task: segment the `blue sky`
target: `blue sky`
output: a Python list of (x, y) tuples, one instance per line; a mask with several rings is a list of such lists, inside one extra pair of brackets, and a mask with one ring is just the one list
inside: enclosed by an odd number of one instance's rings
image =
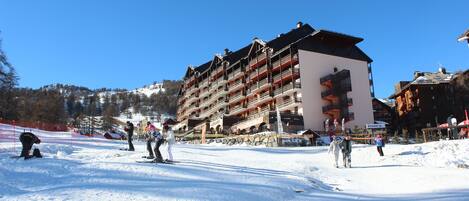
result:
[(235, 50), (251, 42), (252, 38), (256, 36), (265, 40), (270, 40), (280, 33), (286, 32), (293, 28), (298, 20), (307, 23), (317, 29), (326, 29), (365, 38), (359, 45), (373, 60), (374, 83), (377, 97), (386, 97), (391, 94), (397, 81), (411, 79), (414, 71), (436, 71), (441, 64), (451, 71), (469, 69), (469, 49), (466, 44), (457, 42), (456, 38), (469, 28), (469, 1), (312, 1), (145, 1), (115, 0), (111, 1), (75, 0), (12, 1), (0, 0), (0, 36), (3, 40), (3, 49), (16, 68), (20, 77), (20, 86), (36, 88), (47, 84), (56, 83), (72, 84), (95, 88), (105, 87), (133, 89), (163, 79), (181, 79), (188, 65), (199, 65), (213, 58), (214, 53), (221, 53), (224, 48)]

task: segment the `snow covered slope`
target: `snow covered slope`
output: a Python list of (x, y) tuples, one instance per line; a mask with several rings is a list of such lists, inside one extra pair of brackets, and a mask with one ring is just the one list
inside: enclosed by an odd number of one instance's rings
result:
[[(43, 141), (38, 147), (46, 158), (27, 160), (9, 158), (20, 153), (19, 143), (13, 140), (19, 133), (13, 133), (12, 127), (0, 124), (0, 200), (200, 200), (467, 200), (469, 196), (469, 169), (463, 167), (469, 164), (469, 140), (437, 142), (417, 145), (387, 145), (384, 149), (385, 157), (380, 158), (374, 146), (354, 145), (351, 169), (333, 168), (326, 147), (276, 148), (214, 145), (198, 145), (176, 144), (173, 153), (178, 163), (172, 165), (136, 163), (146, 153), (144, 142), (136, 142), (136, 153), (117, 150), (126, 147), (126, 142), (84, 137), (66, 133), (45, 132), (33, 130)], [(20, 128), (17, 132), (24, 130)]]
[(163, 84), (161, 83), (156, 83), (146, 86), (142, 87), (144, 88), (139, 88), (132, 91), (133, 92), (137, 94), (143, 94), (149, 97), (153, 94), (159, 93), (160, 92), (164, 92)]

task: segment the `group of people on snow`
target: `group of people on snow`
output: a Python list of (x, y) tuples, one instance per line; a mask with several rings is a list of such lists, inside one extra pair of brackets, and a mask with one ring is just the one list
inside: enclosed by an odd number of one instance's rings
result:
[(343, 166), (346, 168), (351, 168), (351, 154), (352, 150), (351, 137), (347, 135), (343, 138), (342, 138), (338, 136), (332, 136), (332, 140), (329, 147), (328, 153), (332, 153), (334, 157), (334, 165), (337, 169), (339, 166), (338, 161), (340, 152), (342, 153), (343, 159)]
[[(175, 141), (174, 133), (171, 128), (167, 123), (163, 124), (162, 134), (159, 129), (154, 126), (151, 122), (147, 122), (147, 126), (145, 127), (145, 131), (147, 135), (146, 140), (147, 149), (148, 153), (147, 159), (154, 159), (154, 162), (172, 162), (173, 160), (172, 151), (172, 147)], [(134, 148), (132, 142), (133, 129), (134, 127), (132, 123), (128, 121), (127, 124), (126, 130), (128, 133), (129, 150), (134, 151)], [(168, 158), (164, 161), (160, 151), (160, 147), (165, 141), (167, 144), (167, 150)], [(155, 143), (153, 150), (152, 148), (152, 144)]]
[[(336, 168), (340, 168), (338, 163), (339, 159), (339, 154), (342, 153), (343, 161), (343, 166), (346, 168), (351, 168), (351, 163), (352, 143), (352, 139), (350, 135), (346, 135), (342, 138), (336, 135), (332, 136), (332, 140), (329, 147), (328, 152), (333, 154), (333, 163)], [(380, 156), (384, 156), (383, 150), (381, 149), (385, 146), (385, 141), (382, 137), (382, 136), (378, 134), (375, 138), (374, 140), (377, 147), (377, 150)]]

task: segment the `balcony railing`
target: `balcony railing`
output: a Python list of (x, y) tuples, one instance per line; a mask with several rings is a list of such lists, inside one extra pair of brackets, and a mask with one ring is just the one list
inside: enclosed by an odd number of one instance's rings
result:
[(265, 107), (261, 109), (260, 113), (263, 114), (261, 113), (266, 113), (270, 111), (271, 110), (270, 107)]
[(242, 91), (241, 93), (239, 93), (229, 98), (230, 100), (230, 102), (235, 102), (239, 100), (240, 100), (245, 97), (245, 95)]
[(252, 87), (251, 85), (249, 89), (250, 91), (250, 93), (254, 93), (256, 90), (261, 89), (268, 83), (268, 78), (266, 78), (256, 83), (253, 83)]
[(231, 91), (237, 89), (245, 83), (241, 80), (238, 81), (229, 86), (229, 91)]
[(237, 77), (243, 74), (244, 72), (240, 69), (242, 68), (239, 68), (237, 69), (233, 72), (228, 75), (229, 78), (232, 79)]
[(340, 110), (341, 108), (342, 107), (338, 104), (332, 104), (324, 106), (322, 108), (323, 113), (326, 113), (332, 110)]
[(288, 91), (293, 89), (297, 89), (301, 88), (301, 84), (297, 83), (290, 83), (288, 84), (283, 86), (283, 87), (275, 89), (274, 92), (274, 96), (276, 96), (283, 93), (288, 92)]
[(292, 99), (289, 99), (285, 100), (277, 105), (279, 108), (283, 108), (287, 106), (288, 106), (293, 103), (293, 100)]
[(267, 70), (267, 65), (262, 65), (264, 66), (260, 67), (258, 71), (259, 73), (260, 74)]
[(241, 111), (245, 109), (246, 109), (246, 107), (241, 105), (236, 107), (235, 107), (231, 109), (230, 110), (231, 113), (233, 114)]
[(209, 84), (208, 79), (204, 81), (203, 81), (199, 84), (199, 88), (202, 88), (208, 85)]
[(272, 97), (270, 93), (271, 92), (266, 92), (268, 93), (261, 94), (260, 98), (259, 96), (259, 101), (263, 101), (269, 99), (273, 98)]
[(321, 97), (324, 98), (330, 96), (335, 96), (334, 91), (333, 89), (331, 89), (321, 92)]
[(257, 97), (256, 98), (250, 99), (248, 102), (248, 106), (252, 106), (256, 104), (259, 100)]
[(267, 54), (263, 53), (257, 56), (257, 57), (252, 59), (249, 63), (249, 66), (252, 67), (256, 66), (259, 63), (265, 61), (266, 57), (266, 55)]
[(291, 62), (292, 63), (296, 63), (294, 62), (298, 61), (298, 54), (294, 54), (292, 58), (291, 59), (290, 55), (285, 56), (281, 58), (281, 59), (274, 62), (273, 63), (272, 65), (274, 70), (278, 68), (279, 67)]

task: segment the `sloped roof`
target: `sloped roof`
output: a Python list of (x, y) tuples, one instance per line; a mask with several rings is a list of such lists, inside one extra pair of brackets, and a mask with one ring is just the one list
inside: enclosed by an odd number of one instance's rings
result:
[(288, 45), (297, 41), (311, 34), (315, 31), (309, 24), (305, 24), (300, 27), (292, 30), (285, 34), (280, 34), (280, 36), (268, 42), (267, 41), (267, 46), (273, 49), (274, 51), (275, 52), (283, 48)]
[[(334, 55), (371, 62), (373, 61), (355, 45), (363, 40), (362, 38), (325, 30), (319, 30), (317, 31), (308, 24), (305, 24), (297, 28), (291, 30), (284, 34), (280, 34), (278, 37), (266, 42), (266, 46), (273, 49), (274, 53), (286, 47), (291, 44), (303, 41), (312, 43), (308, 46), (318, 46), (310, 48), (313, 51), (332, 54)], [(258, 39), (245, 46), (242, 48), (223, 56), (223, 60), (228, 62), (231, 66), (243, 58), (247, 56), (253, 43), (262, 40)], [(201, 73), (206, 71), (210, 67), (211, 61), (205, 63), (193, 69)], [(341, 45), (341, 48), (333, 47), (327, 47), (323, 41), (334, 42)], [(311, 40), (303, 40), (307, 38)]]
[(335, 32), (324, 30), (318, 30), (298, 42), (298, 48), (306, 50), (326, 54), (348, 58), (364, 61), (371, 63), (372, 59), (365, 54), (361, 49), (356, 46), (357, 42), (358, 43), (364, 40), (361, 38)]
[(466, 33), (464, 33), (460, 36), (458, 37), (458, 41), (461, 41), (459, 42), (466, 40), (469, 42), (469, 29), (464, 32)]
[(406, 85), (399, 91), (396, 92), (388, 98), (394, 98), (402, 92), (408, 88), (413, 85), (425, 85), (436, 84), (434, 85), (441, 84), (450, 83), (456, 76), (456, 74), (449, 73), (435, 72), (419, 72), (421, 75), (417, 77)]
[[(290, 44), (299, 40), (300, 39), (305, 37), (314, 32), (314, 29), (310, 25), (306, 24), (298, 28), (293, 29), (289, 32), (278, 37), (266, 43), (268, 47), (272, 48), (276, 51)], [(252, 42), (244, 47), (228, 54), (223, 56), (223, 60), (228, 61), (231, 65), (243, 58), (247, 56), (252, 45)], [(212, 61), (209, 61), (195, 68), (194, 70), (202, 73), (209, 68)]]

